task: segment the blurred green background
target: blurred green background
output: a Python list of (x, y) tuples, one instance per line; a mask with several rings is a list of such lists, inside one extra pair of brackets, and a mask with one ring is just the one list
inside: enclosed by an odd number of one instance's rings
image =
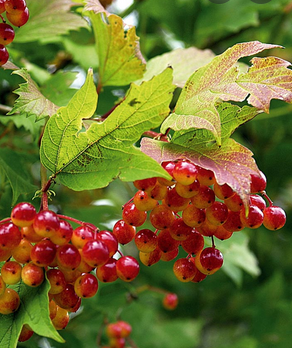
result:
[[(149, 268), (142, 266), (138, 279), (130, 284), (118, 283), (101, 286), (96, 297), (83, 302), (82, 309), (70, 322), (67, 328), (61, 334), (67, 342), (63, 345), (37, 336), (18, 346), (27, 348), (44, 347), (96, 348), (98, 339), (107, 344), (103, 330), (105, 320), (113, 321), (118, 317), (128, 321), (133, 327), (132, 338), (138, 348), (292, 348), (292, 254), (291, 249), (292, 171), (292, 106), (280, 101), (272, 101), (269, 115), (263, 114), (238, 129), (234, 135), (235, 139), (252, 150), (259, 167), (265, 174), (268, 182), (267, 191), (272, 200), (284, 208), (287, 214), (287, 225), (277, 233), (264, 229), (239, 231), (238, 243), (249, 241), (249, 250), (258, 258), (259, 276), (253, 276), (239, 269), (233, 270), (240, 273), (236, 283), (222, 270), (198, 284), (181, 283), (176, 280), (172, 272), (172, 263), (161, 262)], [(257, 40), (286, 47), (263, 52), (261, 56), (274, 55), (292, 62), (292, 2), (288, 0), (272, 0), (266, 4), (257, 4), (247, 0), (230, 0), (224, 4), (215, 4), (207, 0), (147, 0), (125, 1), (115, 1), (108, 10), (123, 16), (126, 23), (136, 25), (142, 52), (146, 60), (176, 48), (194, 46), (201, 49), (210, 49), (217, 55), (236, 43)], [(27, 68), (47, 98), (58, 98), (53, 90), (58, 80), (58, 71), (68, 71), (68, 86), (77, 76), (76, 87), (80, 85), (89, 66), (98, 67), (93, 48), (94, 41), (93, 34), (86, 28), (57, 37), (24, 42), (15, 41), (11, 46), (10, 55), (16, 65)], [(18, 120), (5, 116), (16, 97), (12, 92), (24, 80), (8, 71), (0, 70), (0, 112), (0, 147), (14, 149), (15, 159), (25, 178), (39, 186), (39, 168), (38, 145), (41, 122), (34, 124), (32, 119), (19, 116)], [(57, 184), (53, 187), (57, 194), (53, 201), (54, 209), (76, 218), (94, 223), (101, 228), (111, 228), (114, 222), (121, 218), (121, 206), (130, 199), (134, 192), (132, 185), (123, 183), (117, 180), (106, 189), (87, 192), (73, 192)], [(166, 311), (162, 306), (162, 295), (149, 290), (137, 295), (137, 289), (144, 284), (177, 293), (179, 297), (179, 306), (173, 311)], [(10, 215), (12, 193), (9, 183), (0, 167), (0, 218)], [(97, 113), (102, 114), (110, 109), (127, 88), (105, 87), (101, 95)], [(57, 104), (62, 105), (74, 94), (74, 88), (60, 94)], [(136, 251), (130, 243), (125, 251), (134, 255)], [(52, 72), (54, 80), (47, 79)], [(18, 199), (31, 199), (26, 196)], [(36, 0), (30, 0), (28, 6)]]

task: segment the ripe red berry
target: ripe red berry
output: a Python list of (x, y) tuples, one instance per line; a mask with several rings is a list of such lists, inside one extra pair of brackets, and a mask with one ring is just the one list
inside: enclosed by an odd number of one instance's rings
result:
[(139, 258), (142, 263), (146, 266), (150, 266), (149, 267), (155, 264), (160, 261), (161, 258), (163, 253), (159, 247), (156, 248), (156, 249), (150, 252), (139, 252)]
[(272, 230), (277, 230), (281, 228), (285, 225), (286, 221), (286, 216), (285, 211), (281, 208), (277, 206), (269, 206), (264, 209), (263, 213), (264, 215), (263, 224), (267, 229)]
[(199, 271), (204, 274), (208, 275), (213, 274), (221, 268), (223, 264), (223, 256), (221, 252), (217, 249), (214, 247), (207, 247), (197, 254), (194, 260), (196, 266)]
[(11, 26), (6, 23), (0, 23), (0, 44), (4, 45), (5, 46), (11, 43), (13, 40), (15, 36), (15, 34), (14, 30)]
[(44, 272), (43, 268), (36, 265), (31, 262), (23, 266), (21, 274), (22, 281), (27, 285), (32, 287), (36, 287), (42, 284), (42, 283), (44, 279)]
[(1, 269), (1, 274), (2, 278), (5, 283), (10, 285), (18, 283), (20, 281), (21, 277), (22, 266), (17, 262), (15, 261), (10, 261), (12, 260), (5, 262)]
[(187, 258), (181, 258), (177, 260), (176, 260), (173, 266), (173, 271), (177, 279), (182, 282), (187, 282), (191, 281), (195, 274), (196, 270), (194, 263)]
[(35, 244), (31, 250), (30, 257), (32, 262), (37, 265), (41, 267), (45, 267), (50, 265), (53, 261), (55, 257), (56, 253), (56, 248), (55, 244), (51, 241), (45, 239)]
[(137, 247), (138, 250), (144, 252), (150, 252), (156, 249), (157, 245), (158, 245), (157, 236), (154, 232), (148, 229), (141, 229), (135, 236), (135, 243)]
[(67, 284), (64, 290), (61, 292), (55, 295), (54, 296), (54, 300), (58, 306), (59, 306), (65, 309), (70, 310), (68, 309), (73, 309), (74, 307), (77, 303), (79, 299), (79, 296), (75, 293), (74, 288), (75, 287), (71, 284)]
[(59, 266), (66, 269), (75, 270), (79, 265), (81, 261), (81, 257), (79, 252), (78, 250), (74, 245), (70, 244), (64, 244), (66, 245), (59, 246), (57, 250), (56, 255), (57, 261)]
[(178, 161), (175, 166), (173, 170), (173, 176), (177, 182), (178, 182), (184, 185), (189, 185), (193, 183), (196, 180), (198, 171), (196, 165), (190, 162), (186, 161)]
[(118, 279), (116, 268), (116, 264), (117, 260), (110, 258), (105, 264), (101, 266), (96, 268), (96, 275), (99, 281), (106, 283), (113, 282)]
[(87, 263), (91, 266), (96, 267), (102, 266), (104, 264), (108, 261), (110, 257), (109, 254), (109, 250), (107, 246), (104, 242), (96, 240), (92, 240), (94, 241), (88, 241), (84, 246), (82, 249), (82, 253), (84, 261)]
[(104, 242), (108, 248), (109, 252), (109, 256), (111, 257), (117, 252), (118, 248), (118, 241), (114, 234), (109, 231), (103, 230), (96, 234), (95, 239), (96, 240)]
[(60, 222), (58, 217), (56, 213), (50, 210), (41, 210), (36, 216), (33, 223), (33, 227), (36, 233), (41, 236), (47, 238), (49, 238), (54, 235), (57, 230), (58, 230), (60, 226)]
[(128, 203), (124, 206), (123, 210), (122, 215), (123, 220), (128, 224), (132, 226), (139, 226), (143, 225), (146, 220), (147, 216), (147, 212), (145, 211), (141, 211), (137, 209), (134, 203)]
[(20, 27), (27, 23), (27, 22), (29, 18), (29, 11), (27, 7), (20, 13), (12, 13), (7, 12), (6, 15), (11, 24), (15, 26)]
[(119, 244), (127, 244), (134, 239), (136, 231), (136, 227), (128, 224), (123, 220), (118, 220), (115, 224), (113, 228), (113, 234), (117, 240)]
[(26, 1), (24, 0), (6, 0), (5, 3), (5, 9), (7, 12), (8, 13), (18, 14), (23, 12), (27, 6)]
[(9, 54), (5, 46), (4, 45), (0, 45), (0, 66), (4, 65), (8, 60), (9, 56)]
[(121, 258), (117, 260), (116, 267), (118, 277), (122, 280), (126, 282), (130, 282), (136, 278), (139, 272), (139, 264), (137, 260), (134, 257), (130, 256), (122, 256)]
[(75, 292), (79, 297), (84, 298), (90, 298), (94, 296), (97, 292), (98, 288), (98, 282), (96, 278), (93, 274), (87, 273), (86, 273), (77, 278), (77, 279), (74, 284), (74, 288)]
[(6, 250), (10, 250), (10, 251), (17, 246), (18, 246), (22, 238), (21, 233), (18, 227), (12, 223), (5, 223), (0, 225), (0, 248)]
[(248, 216), (246, 216), (245, 209), (242, 209), (240, 213), (240, 217), (242, 222), (244, 226), (252, 229), (256, 229), (262, 225), (264, 217), (264, 215), (263, 213), (258, 206), (250, 205), (249, 207)]
[(250, 191), (252, 193), (257, 193), (265, 190), (267, 185), (267, 181), (265, 176), (263, 172), (261, 172), (261, 170), (259, 175), (251, 174), (251, 178)]

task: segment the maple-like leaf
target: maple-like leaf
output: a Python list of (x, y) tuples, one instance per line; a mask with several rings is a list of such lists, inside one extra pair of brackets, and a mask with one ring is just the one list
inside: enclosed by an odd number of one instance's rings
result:
[(151, 80), (139, 86), (132, 84), (123, 102), (102, 122), (92, 122), (88, 129), (84, 128), (83, 119), (89, 119), (95, 111), (97, 102), (97, 95), (95, 86), (93, 82), (93, 74), (90, 69), (85, 83), (81, 89), (76, 93), (67, 106), (59, 109), (56, 115), (52, 116), (47, 123), (42, 139), (40, 156), (42, 164), (60, 179), (63, 184), (75, 190), (93, 189), (106, 186), (117, 177), (125, 181), (132, 181), (153, 176), (170, 177), (159, 164), (142, 152), (134, 145), (145, 131), (159, 126), (169, 112), (169, 107), (174, 87), (172, 83), (172, 70), (169, 68)]
[(71, 11), (71, 7), (75, 4), (70, 0), (49, 0), (51, 1), (43, 0), (26, 0), (30, 13), (30, 17), (25, 26), (21, 27), (21, 30), (18, 30), (14, 42), (30, 42), (38, 40), (40, 41), (51, 42), (55, 41), (57, 37), (60, 39), (60, 35), (66, 34), (71, 30), (76, 30), (82, 27), (88, 27), (87, 22), (80, 16), (72, 12)]
[(217, 144), (204, 144), (200, 146), (197, 144), (196, 149), (190, 149), (188, 142), (181, 141), (180, 145), (173, 143), (162, 142), (147, 138), (143, 138), (141, 142), (141, 150), (146, 154), (154, 159), (159, 163), (166, 161), (172, 161), (180, 158), (189, 160), (197, 165), (214, 172), (217, 182), (220, 184), (228, 183), (241, 197), (246, 205), (248, 204), (248, 196), (250, 192), (250, 175), (253, 174), (259, 175), (259, 171), (254, 159), (250, 150), (230, 138), (223, 143), (221, 147), (218, 147)]
[(22, 69), (11, 72), (20, 76), (28, 82), (26, 82), (20, 85), (18, 89), (13, 92), (19, 95), (19, 97), (14, 104), (13, 109), (7, 114), (11, 115), (17, 113), (25, 114), (28, 116), (35, 115), (37, 121), (45, 117), (55, 114), (58, 109), (58, 107), (44, 96), (40, 91), (37, 85), (32, 79), (26, 69)]
[[(175, 112), (178, 115), (192, 115), (197, 116), (209, 121), (214, 127), (213, 133), (218, 144), (221, 145), (221, 123), (219, 115), (215, 105), (218, 100), (227, 101), (241, 101), (245, 100), (249, 93), (253, 93), (248, 100), (252, 105), (258, 107), (260, 103), (255, 103), (255, 98), (259, 98), (261, 94), (264, 94), (264, 90), (258, 82), (262, 80), (265, 72), (268, 79), (268, 74), (272, 69), (277, 77), (275, 70), (279, 69), (279, 60), (266, 60), (263, 65), (268, 65), (270, 70), (264, 72), (263, 67), (260, 69), (262, 74), (257, 77), (252, 76), (252, 72), (259, 69), (255, 68), (245, 74), (241, 74), (240, 69), (236, 66), (238, 59), (247, 56), (253, 55), (266, 49), (274, 48), (279, 46), (254, 41), (237, 44), (230, 48), (220, 55), (213, 58), (211, 62), (197, 70), (189, 79), (184, 87), (176, 105)], [(283, 79), (291, 79), (289, 70), (287, 68), (283, 74), (284, 67), (282, 63), (282, 68), (277, 79), (270, 79), (270, 88), (283, 82)], [(280, 94), (276, 89), (272, 97), (282, 99), (284, 95), (282, 90)], [(261, 101), (263, 105), (261, 109), (266, 111), (268, 106), (262, 96)], [(249, 89), (244, 88), (249, 82)], [(291, 86), (286, 85), (286, 89), (291, 89)], [(254, 92), (258, 89), (258, 93)]]
[(107, 17), (106, 14), (95, 13), (94, 11), (89, 11), (89, 15), (94, 31), (96, 43), (96, 49), (99, 60), (99, 87), (113, 85), (118, 86), (127, 85), (136, 80), (142, 77), (145, 70), (145, 62), (140, 51), (139, 42), (139, 38), (137, 37), (135, 27), (132, 26), (126, 30), (126, 26), (121, 17), (112, 14)]

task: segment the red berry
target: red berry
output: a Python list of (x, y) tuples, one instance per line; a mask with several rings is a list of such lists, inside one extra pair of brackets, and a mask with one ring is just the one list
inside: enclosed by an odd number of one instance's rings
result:
[(174, 293), (169, 293), (165, 295), (162, 301), (163, 305), (164, 308), (169, 310), (173, 310), (177, 307), (178, 303), (178, 296)]
[(123, 210), (122, 215), (123, 220), (128, 224), (132, 226), (139, 226), (143, 225), (146, 220), (147, 216), (147, 215), (146, 211), (141, 211), (137, 209), (134, 203), (128, 203), (124, 206)]
[(136, 231), (136, 227), (128, 224), (123, 220), (118, 220), (115, 224), (113, 228), (113, 234), (117, 240), (119, 244), (127, 244), (134, 239)]
[(12, 13), (7, 12), (6, 15), (11, 24), (15, 26), (20, 27), (27, 23), (27, 22), (29, 18), (29, 11), (27, 7), (20, 13)]
[(23, 203), (19, 203), (12, 209), (11, 214), (11, 220), (14, 224), (15, 225), (19, 227), (31, 226), (32, 225), (37, 213), (35, 208), (32, 204), (25, 202), (21, 202)]
[(173, 170), (173, 176), (177, 182), (178, 182), (184, 185), (189, 185), (193, 183), (196, 180), (198, 171), (196, 165), (190, 162), (186, 161), (181, 161), (177, 162)]
[(106, 283), (109, 282), (113, 282), (118, 279), (116, 268), (116, 264), (117, 260), (110, 258), (105, 264), (101, 266), (96, 268), (96, 275), (99, 281)]
[(0, 45), (0, 66), (4, 65), (8, 60), (9, 56), (9, 54), (5, 46), (4, 45)]
[(58, 230), (60, 226), (60, 222), (58, 217), (56, 213), (50, 210), (41, 210), (36, 216), (33, 223), (33, 227), (36, 233), (41, 236), (46, 238), (50, 238)]
[(0, 23), (0, 44), (4, 45), (5, 46), (11, 43), (13, 40), (15, 36), (15, 33), (13, 28), (9, 25), (5, 23)]
[(251, 174), (251, 180), (250, 189), (250, 193), (257, 193), (265, 190), (267, 185), (267, 181), (265, 176), (263, 172), (260, 171), (259, 175)]
[(135, 236), (135, 243), (137, 247), (138, 250), (144, 252), (150, 252), (156, 249), (157, 245), (158, 245), (157, 236), (154, 232), (148, 229), (141, 229)]
[(102, 266), (104, 264), (108, 261), (110, 257), (109, 254), (109, 250), (107, 246), (104, 242), (96, 240), (92, 240), (94, 241), (88, 241), (84, 246), (82, 249), (82, 253), (84, 261), (87, 263), (91, 266), (96, 267)]
[(134, 257), (130, 256), (122, 256), (121, 258), (117, 260), (116, 267), (118, 277), (122, 280), (126, 282), (130, 282), (136, 278), (139, 272), (139, 264), (137, 260)]
[(59, 266), (66, 269), (75, 270), (79, 265), (81, 261), (81, 257), (79, 252), (77, 248), (74, 245), (70, 244), (64, 244), (66, 245), (59, 246), (57, 250), (56, 256), (57, 260)]
[(75, 293), (80, 297), (83, 298), (90, 298), (94, 296), (97, 292), (98, 288), (98, 282), (96, 278), (93, 274), (87, 273), (82, 275), (75, 281), (74, 286)]
[(37, 265), (41, 267), (45, 267), (50, 265), (54, 260), (56, 253), (56, 248), (55, 244), (51, 241), (45, 239), (35, 244), (31, 250), (30, 257), (32, 262)]
[(18, 227), (12, 223), (5, 223), (0, 225), (0, 248), (5, 250), (9, 250), (10, 251), (17, 246), (18, 246), (22, 238), (21, 233)]
[(285, 211), (281, 208), (277, 206), (269, 206), (264, 209), (263, 213), (264, 215), (263, 224), (267, 229), (272, 230), (277, 230), (281, 228), (285, 225), (286, 220), (286, 216)]
[(194, 263), (187, 258), (181, 258), (177, 260), (176, 260), (173, 266), (173, 271), (177, 279), (182, 282), (187, 282), (191, 281), (195, 274), (196, 270)]
[(204, 274), (208, 275), (213, 274), (221, 268), (223, 264), (223, 256), (221, 252), (217, 249), (214, 247), (207, 247), (197, 254), (194, 260), (196, 266), (199, 271)]
[(23, 12), (27, 6), (25, 0), (6, 0), (5, 3), (5, 9), (7, 12), (8, 13), (18, 14)]

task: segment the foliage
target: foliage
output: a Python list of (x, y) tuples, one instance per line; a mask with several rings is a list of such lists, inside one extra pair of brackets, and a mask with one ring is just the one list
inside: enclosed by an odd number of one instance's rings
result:
[[(288, 0), (283, 0), (262, 5), (233, 0), (219, 6), (206, 0), (136, 1), (122, 13), (114, 5), (105, 12), (97, 0), (91, 0), (82, 5), (76, 1), (40, 1), (26, 0), (32, 16), (25, 27), (17, 29), (15, 40), (11, 45), (10, 55), (17, 70), (1, 69), (1, 103), (8, 106), (0, 118), (0, 205), (1, 219), (10, 215), (10, 206), (21, 200), (30, 200), (43, 183), (39, 173), (40, 162), (48, 171), (56, 195), (50, 205), (54, 210), (109, 229), (121, 215), (120, 206), (133, 196), (132, 181), (153, 176), (169, 177), (159, 164), (163, 161), (184, 157), (214, 172), (219, 183), (227, 183), (247, 202), (251, 174), (263, 169), (268, 179), (268, 189), (273, 199), (286, 207), (287, 212), (291, 211), (291, 117), (291, 72), (287, 60), (291, 60), (291, 5)], [(292, 260), (289, 251), (289, 218), (286, 226), (280, 233), (246, 230), (217, 245), (226, 254), (223, 270), (200, 284), (178, 284), (166, 262), (143, 270), (134, 284), (118, 284), (101, 285), (97, 297), (86, 301), (80, 314), (75, 316), (61, 336), (53, 329), (48, 317), (48, 286), (47, 281), (39, 288), (28, 291), (20, 287), (26, 310), (6, 317), (1, 316), (0, 347), (16, 347), (18, 335), (23, 324), (29, 324), (37, 334), (27, 343), (18, 343), (19, 347), (62, 346), (62, 336), (70, 347), (95, 347), (105, 320), (114, 320), (117, 314), (133, 325), (133, 341), (141, 348), (156, 347), (225, 347), (285, 348), (290, 345), (292, 319), (290, 307)], [(160, 295), (154, 292), (134, 293), (144, 283), (178, 293), (180, 304), (174, 312), (168, 313), (162, 308)], [(137, 27), (126, 26), (128, 13), (139, 14)], [(149, 130), (160, 132), (151, 140)], [(131, 243), (124, 250), (136, 253)], [(246, 57), (260, 54), (249, 63)], [(271, 56), (263, 57), (262, 51), (267, 49)], [(39, 205), (39, 199), (34, 199), (32, 204)], [(165, 133), (169, 142), (162, 141)], [(280, 52), (280, 45), (288, 47)], [(177, 50), (170, 50), (177, 45), (181, 47)]]

